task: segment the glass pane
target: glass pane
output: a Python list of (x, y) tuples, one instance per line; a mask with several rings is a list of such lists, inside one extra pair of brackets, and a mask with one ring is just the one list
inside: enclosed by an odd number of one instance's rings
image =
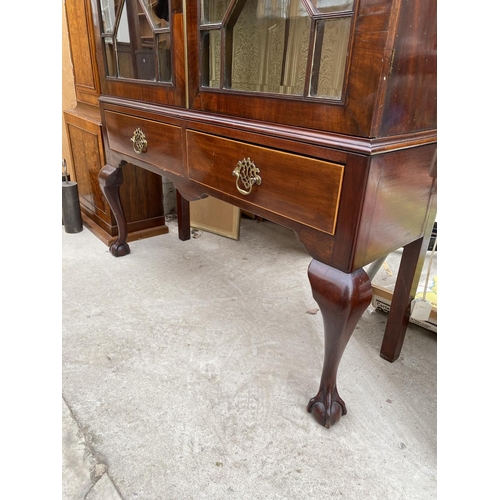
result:
[(154, 35), (145, 13), (144, 12), (141, 3), (136, 0), (126, 0), (120, 18), (116, 35), (116, 48), (118, 59), (118, 76), (122, 78), (128, 78), (148, 80), (156, 80), (156, 53), (154, 43)]
[(129, 28), (127, 20), (127, 5), (124, 5), (118, 27), (116, 39), (116, 46), (118, 61), (118, 76), (126, 78), (134, 78), (134, 72), (132, 52)]
[(135, 54), (136, 60), (137, 72), (135, 78), (139, 79), (155, 81), (156, 79), (156, 60), (154, 52), (152, 47), (145, 47), (142, 49), (138, 49)]
[(303, 95), (308, 51), (311, 21), (300, 0), (247, 0), (237, 20), (233, 30), (233, 39), (231, 89), (298, 95)]
[(345, 11), (351, 11), (353, 7), (353, 0), (310, 0), (311, 3), (315, 8), (318, 12), (325, 13)]
[(140, 0), (143, 5), (143, 9), (147, 14), (154, 28), (165, 28), (169, 26), (169, 22), (168, 0)]
[[(171, 41), (171, 34), (169, 28), (169, 0), (101, 0), (104, 28), (110, 35), (103, 37), (104, 47), (107, 66), (107, 75), (112, 77), (164, 82), (172, 82)], [(121, 7), (121, 13), (119, 18), (113, 19)], [(109, 8), (113, 4), (114, 9)]]
[(139, 32), (134, 39), (134, 48), (136, 60), (137, 73), (135, 78), (147, 80), (156, 80), (156, 61), (154, 47), (154, 35), (152, 29), (140, 2), (137, 2), (137, 12), (138, 26), (133, 26), (133, 28), (138, 27)]
[(171, 65), (171, 51), (170, 53), (171, 44), (170, 33), (163, 33), (158, 35), (158, 48), (159, 70), (159, 81), (166, 82), (172, 82)]
[(203, 34), (203, 54), (204, 63), (202, 73), (202, 77), (203, 87), (220, 88), (220, 71), (221, 37), (220, 30), (209, 30)]
[(342, 90), (344, 77), (351, 21), (351, 17), (327, 20), (319, 22), (317, 28), (313, 70), (311, 85), (311, 94), (320, 97), (326, 97), (338, 99), (342, 98)]
[(229, 4), (230, 0), (202, 0), (201, 4), (202, 8), (202, 24), (207, 24), (220, 23), (226, 11)]
[(112, 38), (104, 38), (105, 55), (107, 68), (107, 72), (108, 76), (112, 76), (117, 77), (115, 54)]
[[(259, 0), (258, 2), (257, 13), (258, 17), (280, 17), (284, 18), (288, 17), (289, 12), (290, 8), (290, 0)], [(297, 3), (296, 1), (291, 3)], [(300, 4), (300, 0), (298, 3)]]
[(103, 24), (103, 32), (111, 34), (113, 32), (115, 25), (118, 9), (121, 1), (109, 0), (101, 0), (101, 13)]

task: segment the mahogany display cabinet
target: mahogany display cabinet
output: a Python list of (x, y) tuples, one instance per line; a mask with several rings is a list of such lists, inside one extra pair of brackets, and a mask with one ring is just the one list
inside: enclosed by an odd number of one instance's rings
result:
[(99, 172), (99, 181), (119, 224), (119, 237), (109, 249), (114, 256), (128, 255), (127, 228), (119, 194), (123, 180), (122, 165), (129, 163), (170, 178), (178, 191), (179, 238), (189, 239), (189, 202), (210, 195), (295, 231), (312, 259), (308, 272), (313, 296), (320, 308), (324, 320), (325, 358), (318, 391), (306, 408), (320, 424), (329, 427), (346, 414), (346, 406), (336, 390), (337, 369), (352, 332), (371, 299), (371, 282), (363, 267), (403, 246), (402, 259), (380, 356), (392, 362), (399, 356), (409, 317), (409, 307), (425, 254), (436, 212), (436, 0), (156, 0), (93, 0), (93, 15), (99, 62), (107, 69), (102, 81), (100, 103), (107, 163)]

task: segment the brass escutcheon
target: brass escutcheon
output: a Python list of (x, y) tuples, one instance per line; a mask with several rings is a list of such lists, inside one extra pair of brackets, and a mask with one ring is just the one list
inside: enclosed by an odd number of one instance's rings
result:
[(137, 154), (144, 153), (147, 151), (147, 142), (146, 137), (142, 130), (139, 128), (137, 128), (134, 133), (131, 139), (130, 139), (133, 144), (133, 148), (134, 150)]
[[(260, 170), (255, 166), (254, 162), (249, 159), (251, 158), (246, 158), (246, 159), (239, 161), (232, 173), (233, 176), (236, 176), (236, 187), (239, 192), (244, 195), (249, 195), (251, 192), (254, 184), (260, 185), (262, 181), (261, 177), (259, 176)], [(245, 189), (242, 189), (239, 185), (240, 181)]]

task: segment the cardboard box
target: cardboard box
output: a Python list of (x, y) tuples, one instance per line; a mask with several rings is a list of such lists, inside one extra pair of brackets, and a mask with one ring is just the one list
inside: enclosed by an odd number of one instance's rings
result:
[[(428, 321), (420, 321), (410, 318), (410, 322), (433, 332), (437, 333), (437, 275), (433, 280), (433, 284), (428, 289), (426, 295), (426, 299), (430, 301), (432, 305), (431, 313)], [(373, 297), (372, 295), (372, 305), (373, 307), (386, 313), (389, 313), (393, 295), (392, 291), (372, 284)], [(419, 286), (416, 297), (423, 297), (423, 286)]]

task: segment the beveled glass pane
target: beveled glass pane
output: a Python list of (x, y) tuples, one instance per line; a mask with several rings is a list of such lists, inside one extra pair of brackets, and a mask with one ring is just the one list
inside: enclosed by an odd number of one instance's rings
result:
[(325, 97), (337, 99), (341, 99), (345, 72), (351, 19), (351, 17), (326, 20), (318, 23), (311, 83), (311, 95), (319, 97)]
[(169, 19), (168, 0), (140, 0), (144, 11), (148, 16), (154, 28), (165, 28), (169, 26)]
[(101, 14), (103, 25), (103, 32), (109, 34), (113, 32), (115, 25), (118, 9), (121, 1), (109, 0), (101, 0)]
[(351, 11), (353, 7), (354, 0), (309, 0), (314, 7), (316, 11), (322, 13), (326, 13), (346, 11)]
[(116, 77), (117, 75), (116, 63), (115, 56), (115, 52), (112, 39), (110, 38), (104, 38), (104, 46), (106, 62), (107, 70), (107, 75)]
[(231, 88), (237, 90), (299, 95), (303, 95), (305, 80), (311, 20), (301, 1), (297, 0), (284, 1), (276, 0), (247, 0), (234, 26), (233, 33)]
[(154, 36), (153, 31), (149, 22), (148, 21), (140, 3), (138, 3), (138, 8), (137, 12), (138, 22), (139, 37), (137, 40), (137, 49), (140, 51), (149, 50), (153, 50), (154, 42)]
[(290, 10), (294, 11), (298, 8), (304, 10), (301, 4), (301, 0), (297, 2), (292, 1), (288, 0), (258, 0), (257, 5), (257, 17), (278, 17), (285, 18), (290, 16)]
[(127, 18), (127, 6), (124, 5), (118, 26), (116, 38), (116, 47), (118, 63), (118, 76), (125, 78), (134, 78), (134, 70), (132, 49), (128, 23)]
[(220, 88), (220, 66), (221, 44), (221, 34), (220, 30), (209, 30), (203, 34), (203, 50), (205, 61), (204, 61), (202, 78), (203, 86), (214, 88)]
[(158, 49), (159, 71), (159, 81), (166, 82), (172, 82), (171, 59), (171, 38), (170, 33), (162, 33), (158, 35)]
[(202, 0), (201, 5), (202, 10), (201, 21), (202, 24), (212, 24), (221, 22), (229, 4), (231, 0)]

